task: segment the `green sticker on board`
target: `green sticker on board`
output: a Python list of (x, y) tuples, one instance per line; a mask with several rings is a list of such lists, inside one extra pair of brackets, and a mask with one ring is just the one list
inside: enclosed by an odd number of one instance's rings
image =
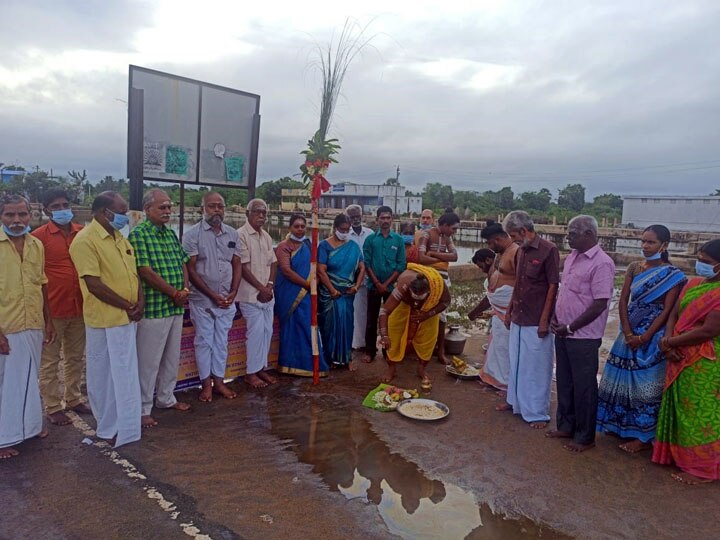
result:
[(167, 173), (182, 176), (187, 176), (188, 160), (187, 151), (183, 148), (179, 146), (168, 145), (166, 148), (165, 171)]
[(244, 159), (241, 157), (227, 157), (223, 160), (225, 161), (226, 177), (227, 181), (241, 182), (243, 179), (243, 175)]

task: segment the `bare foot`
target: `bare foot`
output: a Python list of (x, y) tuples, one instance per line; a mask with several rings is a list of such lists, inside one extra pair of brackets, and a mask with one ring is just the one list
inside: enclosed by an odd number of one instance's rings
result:
[(361, 358), (362, 362), (366, 363), (370, 363), (374, 361), (377, 353), (373, 354), (365, 353)]
[(572, 433), (567, 432), (558, 430), (552, 430), (545, 433), (545, 437), (550, 438), (570, 438), (572, 437)]
[(181, 412), (185, 412), (191, 410), (192, 408), (190, 404), (178, 401), (172, 406), (168, 408), (173, 409)]
[(418, 377), (424, 382), (425, 381), (430, 382), (430, 380), (426, 373), (426, 369), (428, 362), (425, 362), (421, 360), (418, 365), (417, 372)]
[(570, 442), (563, 445), (563, 448), (567, 450), (572, 452), (579, 453), (589, 450), (595, 447), (595, 443), (583, 444), (578, 443), (574, 442)]
[(78, 414), (91, 415), (92, 413), (92, 409), (85, 403), (81, 403), (72, 408), (72, 410)]
[(386, 383), (388, 383), (392, 381), (396, 375), (396, 366), (393, 364), (388, 364), (388, 369), (385, 374), (381, 379), (381, 382)]
[(649, 443), (645, 443), (637, 439), (619, 445), (619, 448), (624, 451), (631, 454), (637, 453), (643, 451), (652, 449), (652, 445)]
[(158, 425), (158, 423), (152, 416), (148, 415), (143, 415), (141, 418), (141, 424), (142, 428), (150, 428), (154, 427)]
[(498, 390), (496, 393), (497, 396), (501, 398), (506, 398), (507, 396), (507, 391), (502, 390)]
[(495, 410), (500, 412), (505, 411), (512, 411), (512, 407), (510, 404), (506, 403), (502, 403), (495, 406)]
[(46, 438), (49, 434), (49, 431), (45, 428), (43, 428), (39, 434), (35, 437), (42, 439)]
[(440, 351), (437, 356), (439, 362), (444, 365), (450, 365), (451, 361), (446, 357), (444, 353), (440, 353)]
[(202, 402), (212, 402), (212, 380), (209, 376), (208, 378), (202, 381), (202, 388), (201, 392), (198, 397), (198, 400)]
[(529, 422), (529, 426), (534, 429), (545, 429), (549, 423), (545, 421), (537, 421), (535, 422)]
[(51, 424), (59, 426), (71, 425), (72, 421), (63, 411), (59, 411), (48, 415), (47, 417)]
[(277, 383), (277, 379), (276, 378), (265, 371), (261, 371), (257, 373), (258, 377), (266, 382), (271, 385)]
[(704, 478), (698, 477), (689, 473), (685, 472), (681, 472), (677, 473), (671, 473), (671, 477), (675, 480), (681, 483), (689, 485), (695, 485), (709, 483), (713, 482), (715, 480)]
[(244, 379), (245, 383), (255, 389), (264, 388), (269, 385), (256, 374), (248, 374), (250, 375), (245, 375)]
[(19, 455), (19, 451), (18, 451), (11, 447), (7, 448), (4, 448), (0, 449), (0, 459), (7, 459), (15, 457)]
[(353, 360), (349, 362), (348, 367), (349, 371), (353, 372), (356, 371), (357, 371), (357, 365), (355, 361)]
[(226, 399), (235, 399), (238, 395), (228, 387), (220, 378), (214, 380), (213, 393), (217, 394), (221, 396)]

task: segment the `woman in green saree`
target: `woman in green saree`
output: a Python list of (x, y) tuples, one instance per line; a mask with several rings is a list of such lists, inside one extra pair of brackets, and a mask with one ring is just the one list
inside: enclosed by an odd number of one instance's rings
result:
[(682, 291), (667, 324), (665, 336), (660, 340), (660, 348), (668, 360), (663, 397), (658, 419), (657, 434), (651, 461), (662, 464), (675, 464), (681, 472), (671, 474), (675, 480), (689, 484), (705, 483), (720, 479), (720, 240), (713, 240), (701, 246), (696, 267), (697, 278), (691, 279)]

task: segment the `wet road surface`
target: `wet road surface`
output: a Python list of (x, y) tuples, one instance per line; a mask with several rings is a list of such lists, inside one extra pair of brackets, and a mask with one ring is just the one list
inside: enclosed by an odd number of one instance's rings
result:
[[(447, 419), (433, 423), (414, 422), (394, 413), (374, 412), (359, 405), (364, 395), (378, 383), (382, 364), (360, 365), (358, 373), (336, 372), (315, 387), (306, 379), (282, 378), (279, 384), (263, 391), (250, 391), (237, 381), (238, 399), (197, 404), (195, 390), (182, 395), (195, 406), (192, 412), (158, 411), (159, 426), (145, 431), (141, 442), (114, 451), (91, 435), (92, 418), (78, 418), (74, 426), (50, 427), (50, 437), (21, 445), (22, 456), (0, 463), (0, 538), (286, 538), (293, 536), (309, 538), (630, 538), (718, 538), (716, 510), (720, 505), (720, 486), (682, 486), (669, 479), (670, 469), (651, 464), (647, 453), (630, 457), (618, 449), (616, 439), (599, 436), (597, 448), (581, 455), (572, 454), (510, 414), (493, 411), (499, 398), (474, 382), (451, 379), (436, 362), (429, 367), (434, 383), (430, 396), (447, 404), (452, 412)], [(416, 388), (415, 365), (409, 361), (401, 365), (396, 385)], [(467, 359), (480, 360), (481, 340), (475, 337), (467, 346)]]

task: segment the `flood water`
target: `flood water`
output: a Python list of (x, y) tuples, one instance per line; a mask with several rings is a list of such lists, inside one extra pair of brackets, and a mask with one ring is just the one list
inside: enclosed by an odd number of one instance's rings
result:
[(282, 399), (269, 399), (256, 395), (258, 410), (267, 410), (267, 415), (257, 415), (255, 422), (260, 427), (264, 427), (286, 444), (301, 462), (311, 465), (329, 489), (340, 493), (348, 499), (358, 499), (374, 505), (391, 533), (406, 539), (463, 539), (568, 538), (527, 518), (513, 519), (493, 513), (487, 505), (479, 503), (471, 493), (453, 484), (441, 481), (427, 474), (414, 463), (389, 448), (372, 430), (370, 422), (345, 399), (332, 395), (301, 394), (295, 386), (282, 388)]

